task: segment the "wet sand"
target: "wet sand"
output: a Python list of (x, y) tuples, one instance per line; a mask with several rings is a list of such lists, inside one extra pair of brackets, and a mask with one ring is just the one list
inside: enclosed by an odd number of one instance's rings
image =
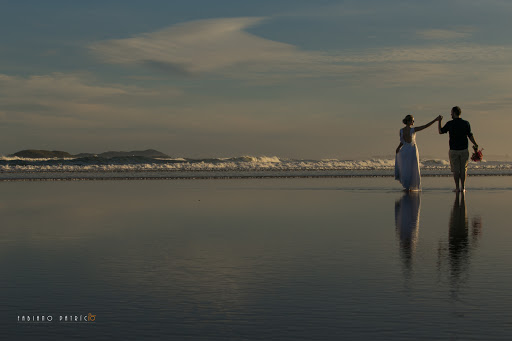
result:
[[(423, 192), (412, 195), (404, 195), (396, 181), (388, 178), (207, 180), (167, 181), (3, 182), (1, 198), (0, 260), (2, 303), (2, 334), (11, 339), (26, 336), (41, 340), (110, 337), (132, 340), (161, 338), (187, 340), (209, 339), (290, 340), (336, 339), (381, 340), (509, 339), (512, 335), (512, 261), (509, 204), (512, 198), (512, 177), (470, 177), (465, 198), (452, 192), (451, 178), (423, 178)], [(53, 316), (52, 323), (18, 321), (18, 317)], [(84, 316), (95, 315), (95, 321), (80, 322), (58, 321), (66, 316)]]

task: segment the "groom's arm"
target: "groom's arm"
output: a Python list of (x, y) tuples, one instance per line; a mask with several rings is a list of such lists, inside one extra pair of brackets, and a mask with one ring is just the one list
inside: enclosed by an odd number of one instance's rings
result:
[(468, 121), (467, 125), (468, 127), (468, 131), (467, 135), (469, 139), (473, 144), (473, 148), (477, 150), (478, 149), (478, 145), (475, 140), (472, 132), (471, 131), (471, 127)]
[(475, 140), (473, 135), (472, 135), (468, 136), (468, 137), (473, 144), (475, 149), (478, 149), (478, 145)]
[(438, 120), (438, 130), (439, 134), (443, 134), (442, 127), (442, 118)]

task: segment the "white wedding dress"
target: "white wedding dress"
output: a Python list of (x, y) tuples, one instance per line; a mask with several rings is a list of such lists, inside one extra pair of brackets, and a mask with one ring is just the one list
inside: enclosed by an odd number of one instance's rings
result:
[(416, 134), (413, 127), (410, 130), (411, 138), (411, 142), (409, 143), (404, 140), (403, 133), (403, 129), (400, 130), (400, 140), (403, 145), (398, 154), (396, 154), (395, 163), (395, 179), (399, 181), (406, 190), (420, 190), (421, 184), (421, 180), (419, 162), (419, 155), (416, 143)]

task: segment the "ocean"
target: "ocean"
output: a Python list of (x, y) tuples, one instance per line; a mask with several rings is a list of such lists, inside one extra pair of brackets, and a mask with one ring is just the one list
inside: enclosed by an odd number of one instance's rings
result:
[[(5, 340), (342, 340), (507, 340), (512, 338), (512, 255), (509, 207), (512, 199), (512, 176), (469, 176), (466, 195), (453, 193), (453, 180), (446, 176), (423, 177), (423, 191), (407, 195), (390, 175), (389, 164), (386, 169), (368, 169), (369, 175), (387, 171), (386, 176), (348, 176), (286, 177), (297, 172), (305, 176), (311, 171), (283, 171), (285, 175), (264, 177), (239, 178), (245, 174), (259, 174), (260, 170), (228, 170), (225, 178), (138, 180), (136, 172), (121, 173), (122, 182), (91, 170), (86, 181), (2, 181), (0, 196), (1, 227), (0, 232), (0, 333)], [(264, 164), (260, 161), (210, 161), (213, 165)], [(33, 170), (22, 174), (25, 180), (35, 180), (46, 172)], [(57, 180), (79, 179), (60, 176), (66, 172), (54, 172)], [(273, 160), (273, 164), (298, 162)]]
[[(138, 179), (223, 178), (280, 177), (341, 177), (364, 176), (392, 176), (394, 168), (394, 159), (342, 160), (333, 159), (321, 160), (305, 160), (287, 159), (276, 157), (261, 157), (247, 156), (228, 158), (212, 158), (200, 159), (178, 158), (152, 158), (140, 156), (130, 156), (106, 158), (99, 157), (35, 159), (2, 156), (0, 160), (0, 180), (50, 180), (125, 179)], [(469, 162), (469, 175), (512, 175), (512, 161), (484, 161), (480, 162)], [(421, 161), (422, 176), (450, 176), (449, 161), (441, 159), (426, 159)]]

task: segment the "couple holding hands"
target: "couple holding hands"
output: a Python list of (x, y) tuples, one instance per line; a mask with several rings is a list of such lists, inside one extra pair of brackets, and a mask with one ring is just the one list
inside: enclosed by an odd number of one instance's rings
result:
[(440, 115), (430, 122), (424, 125), (418, 127), (414, 127), (414, 117), (408, 114), (403, 120), (405, 127), (400, 130), (400, 143), (396, 150), (395, 167), (395, 179), (400, 181), (406, 191), (417, 191), (421, 189), (421, 180), (419, 164), (419, 155), (416, 143), (416, 133), (429, 127), (437, 121), (439, 134), (449, 133), (449, 144), (450, 148), (449, 155), (451, 170), (453, 174), (457, 193), (465, 191), (465, 183), (467, 172), (467, 167), (469, 160), (468, 139), (473, 143), (473, 147), (476, 153), (478, 150), (478, 146), (471, 131), (471, 127), (469, 122), (461, 118), (461, 110), (457, 105), (451, 109), (451, 115), (452, 119), (442, 126), (442, 121), (443, 117)]

